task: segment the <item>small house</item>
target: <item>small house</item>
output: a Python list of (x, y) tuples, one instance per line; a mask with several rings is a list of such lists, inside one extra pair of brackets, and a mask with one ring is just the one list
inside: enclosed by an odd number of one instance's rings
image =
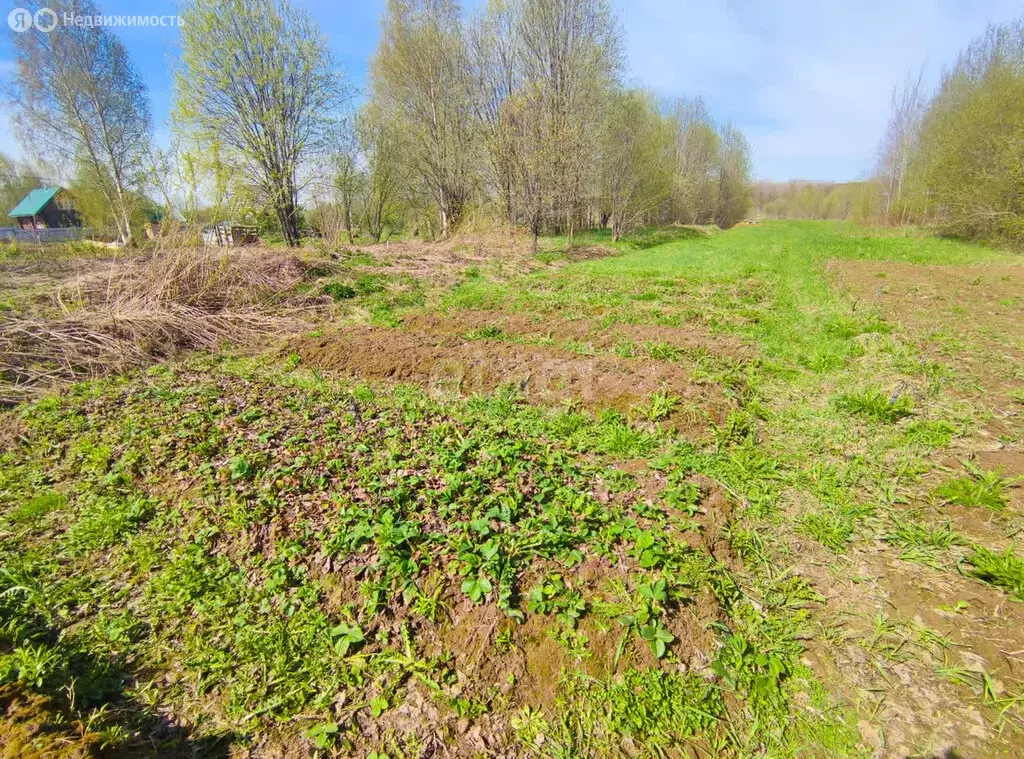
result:
[(81, 226), (80, 219), (67, 192), (62, 187), (41, 187), (31, 191), (7, 214), (14, 219), (21, 230), (34, 230), (75, 227)]

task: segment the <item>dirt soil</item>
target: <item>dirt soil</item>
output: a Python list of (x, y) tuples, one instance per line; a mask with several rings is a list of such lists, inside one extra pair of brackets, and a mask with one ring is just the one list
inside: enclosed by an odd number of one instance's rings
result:
[(754, 350), (735, 337), (713, 333), (700, 325), (689, 324), (681, 327), (645, 324), (616, 324), (605, 326), (591, 320), (583, 319), (571, 320), (554, 317), (470, 309), (452, 312), (446, 315), (428, 313), (407, 316), (402, 324), (410, 329), (449, 335), (464, 335), (474, 330), (489, 327), (500, 329), (503, 334), (529, 339), (555, 338), (576, 340), (591, 345), (596, 349), (611, 349), (623, 341), (638, 343), (664, 343), (686, 352), (707, 351), (717, 356), (745, 359), (754, 357)]
[(921, 265), (880, 261), (833, 261), (827, 266), (840, 285), (848, 290), (862, 307), (878, 309), (888, 319), (894, 320), (905, 329), (922, 337), (927, 356), (942, 360), (943, 340), (951, 338), (975, 349), (955, 352), (955, 370), (975, 377), (986, 390), (1002, 393), (1021, 387), (1021, 381), (1007, 376), (1009, 370), (1024, 363), (1024, 265), (999, 264), (968, 266)]
[[(531, 400), (550, 404), (574, 400), (593, 410), (612, 408), (624, 412), (646, 402), (653, 393), (663, 390), (678, 396), (690, 413), (678, 412), (669, 421), (680, 427), (705, 427), (708, 421), (721, 423), (733, 405), (717, 386), (696, 384), (684, 369), (674, 363), (606, 356), (587, 356), (548, 346), (465, 339), (454, 330), (446, 332), (367, 327), (352, 327), (332, 335), (291, 341), (283, 348), (284, 356), (296, 352), (305, 366), (338, 371), (366, 380), (416, 384), (441, 392), (468, 394), (488, 392), (502, 385), (514, 384)], [(700, 411), (695, 419), (692, 409)]]

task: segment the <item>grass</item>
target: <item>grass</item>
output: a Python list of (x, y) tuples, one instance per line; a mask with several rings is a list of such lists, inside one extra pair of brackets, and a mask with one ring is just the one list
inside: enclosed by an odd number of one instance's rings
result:
[(987, 549), (982, 546), (976, 546), (966, 560), (970, 565), (969, 572), (976, 577), (988, 583), (1005, 589), (1019, 599), (1024, 600), (1024, 559), (1017, 557), (1012, 547), (1000, 553)]
[(1006, 488), (1006, 480), (997, 473), (973, 469), (968, 475), (952, 478), (933, 489), (932, 496), (944, 503), (972, 508), (977, 507), (986, 508), (997, 511), (1002, 509), (1007, 505)]
[[(534, 404), (520, 381), (469, 397), (321, 372), (289, 345), (242, 358), (220, 350), (77, 385), (5, 413), (0, 452), (0, 685), (40, 699), (74, 735), (93, 735), (125, 754), (151, 745), (165, 714), (182, 728), (156, 749), (273, 746), (283, 755), (426, 756), (437, 745), (458, 756), (478, 751), (465, 735), (483, 735), (490, 751), (539, 756), (675, 755), (862, 757), (873, 752), (856, 725), (908, 727), (891, 703), (916, 708), (900, 684), (908, 680), (947, 712), (926, 719), (966, 725), (935, 656), (947, 645), (937, 633), (896, 613), (897, 601), (929, 613), (945, 613), (923, 586), (972, 588), (970, 619), (980, 619), (1024, 593), (1020, 559), (1005, 547), (1017, 527), (1016, 479), (973, 466), (949, 479), (946, 461), (992, 450), (991, 420), (1012, 436), (1021, 419), (994, 414), (975, 360), (987, 350), (953, 320), (942, 348), (889, 312), (890, 301), (868, 302), (837, 284), (829, 262), (884, 262), (886, 288), (899, 286), (898, 264), (1011, 265), (997, 250), (843, 224), (785, 222), (716, 232), (645, 229), (597, 259), (591, 249), (611, 243), (601, 234), (543, 241), (552, 266), (509, 276), (493, 261), (435, 284), (387, 268), (376, 255), (355, 254), (305, 278), (280, 297), (321, 296), (329, 319), (405, 330), (406, 316), (493, 312), (454, 333), (461, 348), (558, 351), (578, 366), (626, 366), (673, 379), (632, 400), (595, 404), (582, 377), (579, 396), (555, 408)], [(956, 733), (978, 755), (1019, 749), (1019, 735), (1003, 730), (1018, 702), (964, 688), (963, 704), (998, 710), (984, 738)], [(984, 535), (944, 508), (949, 503), (999, 512)], [(530, 318), (549, 332), (542, 341), (516, 335), (510, 313)], [(958, 646), (985, 654), (965, 620)], [(566, 334), (566, 318), (589, 327)], [(1024, 647), (1010, 628), (1006, 645)], [(331, 340), (326, 321), (315, 339)]]
[(912, 399), (903, 395), (886, 395), (876, 388), (861, 391), (841, 394), (835, 399), (835, 405), (837, 409), (846, 413), (861, 416), (875, 422), (884, 423), (894, 423), (915, 413)]

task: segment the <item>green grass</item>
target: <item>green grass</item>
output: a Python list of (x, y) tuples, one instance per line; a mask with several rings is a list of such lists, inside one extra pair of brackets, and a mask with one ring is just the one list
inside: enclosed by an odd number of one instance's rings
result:
[(970, 566), (969, 572), (976, 577), (986, 582), (1005, 589), (1019, 599), (1024, 600), (1024, 559), (1017, 557), (1012, 546), (1001, 553), (987, 549), (982, 546), (976, 546), (966, 560)]
[(841, 394), (835, 400), (834, 404), (837, 409), (849, 414), (861, 416), (873, 421), (881, 423), (893, 423), (914, 414), (914, 405), (912, 399), (903, 395), (889, 396), (877, 389), (870, 389), (861, 391)]
[[(329, 376), (276, 349), (264, 358), (197, 357), (128, 377), (89, 382), (8, 413), (22, 441), (0, 451), (0, 681), (54, 698), (74, 725), (91, 724), (121, 751), (140, 747), (167, 713), (179, 718), (191, 741), (250, 747), (278, 735), (297, 753), (418, 756), (429, 739), (402, 715), (428, 713), (453, 747), (467, 730), (496, 728), (494, 750), (540, 756), (671, 755), (684, 751), (737, 757), (869, 756), (857, 722), (884, 726), (897, 662), (922, 690), (936, 687), (935, 635), (890, 613), (885, 588), (859, 567), (894, 566), (972, 583), (999, 601), (1022, 594), (1021, 562), (1013, 551), (987, 545), (940, 511), (946, 503), (1000, 510), (998, 529), (1012, 530), (1011, 480), (972, 468), (930, 490), (949, 455), (992, 445), (977, 432), (994, 414), (956, 359), (975, 349), (948, 324), (950, 356), (929, 352), (934, 341), (836, 287), (826, 265), (833, 259), (958, 265), (1012, 260), (999, 252), (926, 236), (829, 223), (779, 222), (718, 232), (644, 229), (614, 247), (601, 232), (579, 235), (573, 246), (609, 245), (617, 255), (579, 261), (565, 240), (544, 240), (545, 255), (562, 257), (565, 265), (497, 280), (482, 266), (444, 292), (408, 276), (367, 273), (319, 286), (375, 322), (401, 329), (403, 315), (429, 308), (492, 310), (496, 318), (463, 336), (522, 348), (532, 341), (496, 326), (515, 311), (552, 330), (540, 343), (598, 360), (691, 377), (611, 410), (537, 406), (513, 387), (464, 398), (436, 397), (424, 389)], [(590, 323), (586, 339), (559, 333), (561, 318)], [(688, 340), (634, 333), (641, 326), (681, 330)], [(850, 645), (872, 666), (848, 666)], [(914, 588), (909, 575), (886, 579)]]
[(1005, 491), (1006, 480), (996, 473), (974, 469), (970, 474), (949, 479), (932, 490), (932, 496), (944, 503), (967, 507), (978, 507), (1000, 511), (1006, 506), (1007, 500)]

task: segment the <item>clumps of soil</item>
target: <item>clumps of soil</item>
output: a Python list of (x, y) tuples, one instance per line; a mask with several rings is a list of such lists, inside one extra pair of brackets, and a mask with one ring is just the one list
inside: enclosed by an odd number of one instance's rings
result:
[(677, 349), (684, 353), (707, 352), (716, 356), (748, 359), (753, 356), (752, 349), (733, 337), (713, 333), (700, 325), (690, 324), (679, 327), (650, 324), (615, 324), (608, 327), (587, 319), (570, 320), (549, 314), (543, 316), (469, 309), (442, 315), (430, 313), (405, 316), (403, 323), (408, 329), (447, 335), (465, 335), (485, 329), (499, 330), (500, 334), (529, 339), (551, 338), (564, 340), (569, 339), (592, 345), (596, 349), (610, 350), (627, 341), (642, 347), (645, 343), (662, 343)]
[[(721, 423), (732, 405), (717, 386), (696, 385), (685, 370), (675, 364), (605, 356), (585, 356), (545, 345), (526, 345), (484, 340), (467, 340), (454, 334), (372, 327), (354, 327), (329, 336), (292, 340), (284, 349), (284, 354), (298, 354), (304, 365), (342, 372), (362, 379), (415, 384), (436, 390), (467, 395), (492, 391), (509, 383), (522, 391), (530, 400), (551, 403), (577, 401), (590, 410), (615, 409), (626, 412), (645, 402), (656, 392), (665, 391), (680, 398), (682, 406), (700, 409), (708, 422)], [(679, 424), (692, 426), (697, 420), (692, 415), (680, 414)]]

